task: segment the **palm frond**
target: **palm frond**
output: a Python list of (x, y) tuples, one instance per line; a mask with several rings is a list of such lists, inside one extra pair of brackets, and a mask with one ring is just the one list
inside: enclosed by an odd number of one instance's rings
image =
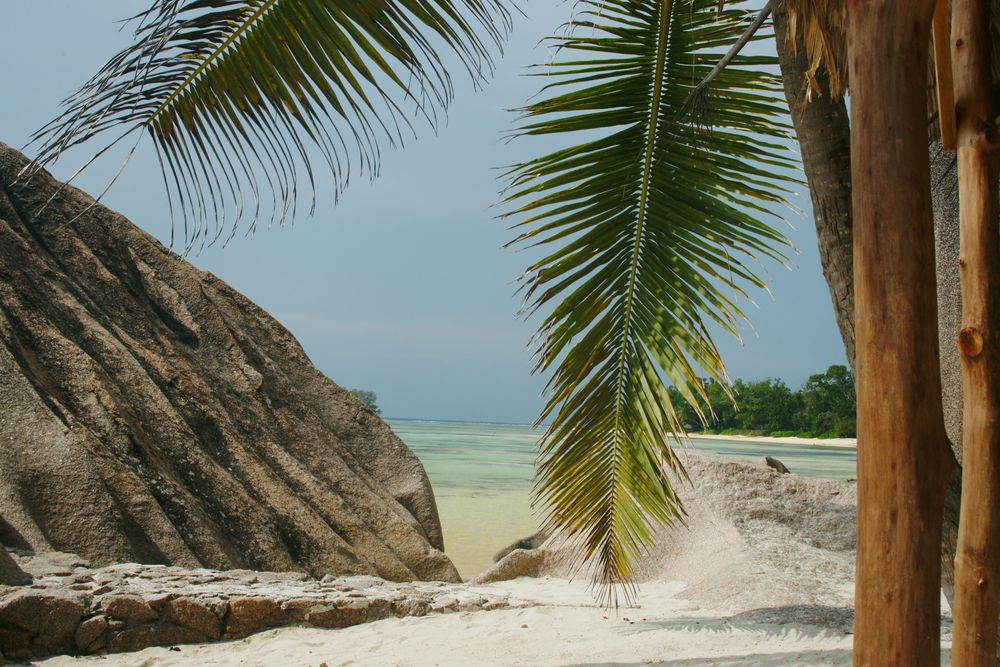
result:
[(92, 79), (65, 101), (63, 113), (35, 134), (38, 164), (51, 163), (70, 147), (111, 134), (101, 152), (138, 130), (151, 134), (163, 168), (171, 203), (180, 209), (188, 248), (198, 239), (217, 239), (230, 221), (234, 232), (246, 215), (255, 223), (265, 214), (271, 222), (292, 218), (302, 190), (311, 190), (313, 204), (316, 184), (311, 153), (317, 152), (333, 174), (333, 190), (338, 197), (354, 171), (375, 176), (382, 146), (399, 144), (413, 132), (412, 118), (422, 117), (432, 125), (452, 97), (452, 83), (446, 64), (449, 51), (477, 81), (491, 73), (493, 51), (499, 48), (509, 28), (510, 16), (503, 0), (213, 0), (156, 0), (151, 8), (136, 17), (135, 43), (112, 58)]
[(542, 70), (545, 97), (524, 108), (519, 135), (566, 136), (566, 147), (512, 168), (505, 201), (520, 233), (513, 243), (546, 247), (549, 254), (529, 268), (521, 279), (528, 310), (549, 309), (540, 326), (537, 371), (551, 373), (542, 421), (552, 419), (543, 440), (536, 495), (548, 512), (549, 529), (582, 543), (580, 564), (591, 562), (595, 584), (616, 603), (619, 591), (630, 597), (633, 568), (658, 526), (683, 521), (684, 509), (668, 478), (668, 469), (683, 477), (683, 466), (669, 443), (682, 440), (683, 426), (666, 390), (672, 383), (693, 406), (708, 400), (699, 375), (726, 382), (725, 367), (708, 328), (712, 321), (736, 336), (747, 286), (765, 287), (751, 265), (759, 258), (783, 259), (784, 236), (767, 224), (794, 183), (795, 157), (788, 151), (789, 129), (774, 57), (739, 55), (715, 77), (707, 116), (711, 131), (697, 131), (681, 108), (691, 92), (746, 29), (748, 15), (731, 2), (718, 14), (716, 0), (584, 0), (569, 36), (557, 39), (559, 61)]

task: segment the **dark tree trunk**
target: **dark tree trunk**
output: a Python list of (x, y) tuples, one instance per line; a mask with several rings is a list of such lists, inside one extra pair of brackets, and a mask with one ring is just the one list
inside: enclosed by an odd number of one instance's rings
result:
[(847, 0), (847, 30), (852, 126), (851, 138), (857, 395), (858, 399), (858, 532), (855, 607), (854, 664), (859, 665), (937, 665), (940, 660), (940, 553), (944, 499), (952, 464), (943, 422), (938, 349), (934, 246), (925, 107), (931, 20), (935, 0)]
[(784, 89), (800, 148), (812, 203), (822, 269), (831, 294), (835, 315), (850, 366), (854, 368), (855, 351), (852, 242), (850, 127), (845, 100), (833, 98), (829, 93), (828, 78), (824, 69), (817, 73), (816, 80), (823, 93), (808, 100), (806, 73), (808, 67), (804, 46), (801, 39), (789, 41), (787, 13), (783, 0), (772, 3), (772, 16)]

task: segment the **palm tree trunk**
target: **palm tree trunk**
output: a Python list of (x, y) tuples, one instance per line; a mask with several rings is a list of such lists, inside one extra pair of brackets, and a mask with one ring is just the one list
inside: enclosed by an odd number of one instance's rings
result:
[(960, 201), (960, 268), (964, 324), (958, 336), (963, 378), (963, 481), (961, 515), (955, 571), (955, 613), (953, 663), (961, 667), (994, 665), (996, 658), (996, 624), (1000, 587), (1000, 380), (1000, 230), (998, 226), (997, 157), (998, 139), (991, 93), (990, 6), (987, 0), (955, 0), (953, 7), (953, 45), (958, 134), (958, 174)]
[(818, 72), (816, 78), (824, 94), (807, 100), (806, 73), (808, 66), (803, 41), (788, 35), (787, 10), (783, 1), (772, 2), (772, 14), (777, 50), (785, 93), (799, 144), (812, 203), (822, 270), (830, 291), (836, 319), (843, 341), (848, 361), (853, 370), (855, 361), (855, 346), (852, 247), (850, 125), (844, 99), (830, 96), (825, 69)]
[(858, 539), (854, 660), (857, 665), (935, 665), (939, 663), (940, 557), (944, 496), (952, 463), (943, 423), (938, 355), (936, 297), (933, 238), (926, 122), (926, 81), (933, 0), (849, 0), (847, 29), (852, 111), (852, 178), (858, 410)]

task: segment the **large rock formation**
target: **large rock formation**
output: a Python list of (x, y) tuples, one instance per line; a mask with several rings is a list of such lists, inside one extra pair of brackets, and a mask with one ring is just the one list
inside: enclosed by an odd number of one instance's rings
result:
[(355, 398), (316, 370), (288, 330), (212, 274), (197, 270), (126, 219), (41, 172), (25, 186), (13, 182), (27, 159), (0, 143), (0, 423), (0, 542), (16, 548), (75, 552), (98, 564), (130, 561), (228, 569), (303, 570), (315, 575), (375, 574), (393, 580), (427, 579), (458, 580), (458, 574), (446, 556), (433, 495), (421, 463), (380, 419)]

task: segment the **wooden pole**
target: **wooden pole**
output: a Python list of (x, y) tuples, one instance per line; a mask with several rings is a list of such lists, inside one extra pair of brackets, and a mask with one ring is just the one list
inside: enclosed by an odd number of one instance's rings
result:
[(963, 324), (958, 341), (963, 373), (963, 488), (955, 571), (956, 575), (953, 641), (953, 664), (959, 667), (996, 665), (998, 601), (1000, 597), (1000, 219), (998, 215), (998, 136), (995, 107), (991, 95), (990, 0), (955, 0), (953, 7), (953, 47), (954, 53), (960, 211), (960, 268), (963, 308)]
[(940, 551), (944, 494), (952, 465), (943, 422), (937, 334), (936, 294), (926, 117), (926, 84), (934, 0), (847, 0), (847, 34), (852, 113), (852, 175), (856, 317), (858, 420), (858, 535), (854, 664), (901, 667), (939, 665), (940, 656)]
[(951, 49), (949, 0), (937, 0), (932, 27), (937, 101), (942, 147), (948, 151), (954, 151), (956, 147), (956, 128), (953, 71)]

